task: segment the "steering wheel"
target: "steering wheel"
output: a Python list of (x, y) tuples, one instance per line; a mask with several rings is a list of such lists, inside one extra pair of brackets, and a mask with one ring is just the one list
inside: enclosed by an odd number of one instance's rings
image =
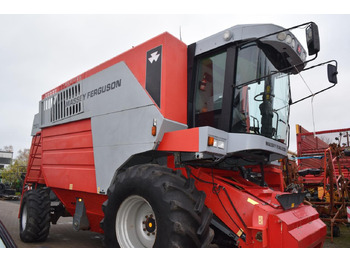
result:
[[(260, 97), (258, 96), (263, 96), (264, 94), (264, 92), (260, 92), (262, 93), (256, 95), (254, 98), (255, 101), (262, 102), (263, 101), (263, 97), (261, 100), (256, 98)], [(275, 95), (274, 94), (270, 94), (270, 96), (275, 97)]]

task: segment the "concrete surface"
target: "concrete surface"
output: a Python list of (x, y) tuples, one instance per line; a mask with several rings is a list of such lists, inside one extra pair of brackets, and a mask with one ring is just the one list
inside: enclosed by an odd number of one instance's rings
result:
[[(45, 242), (37, 243), (25, 243), (20, 240), (19, 233), (19, 221), (18, 217), (19, 207), (19, 201), (10, 201), (0, 200), (0, 219), (3, 223), (19, 248), (35, 248), (39, 247), (46, 248), (103, 248), (103, 235), (89, 231), (81, 231), (77, 232), (73, 230), (72, 223), (73, 217), (61, 217), (58, 221), (56, 225), (51, 225), (50, 229), (50, 233), (47, 240)], [(350, 227), (342, 226), (341, 229), (341, 235), (339, 238), (335, 238), (331, 244), (329, 228), (327, 231), (327, 237), (324, 246), (326, 248), (350, 248)]]
[(20, 248), (35, 248), (39, 247), (46, 248), (102, 248), (103, 246), (102, 235), (94, 232), (88, 231), (81, 231), (77, 232), (73, 230), (72, 223), (73, 217), (61, 217), (58, 221), (56, 225), (51, 225), (50, 229), (50, 233), (47, 240), (45, 242), (37, 243), (25, 243), (20, 240), (19, 233), (19, 221), (18, 217), (19, 207), (19, 201), (8, 201), (0, 200), (0, 219), (3, 223), (11, 235), (16, 244)]

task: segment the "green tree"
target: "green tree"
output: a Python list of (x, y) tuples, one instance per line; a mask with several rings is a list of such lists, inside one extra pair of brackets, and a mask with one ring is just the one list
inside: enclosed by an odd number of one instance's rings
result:
[(16, 159), (13, 160), (11, 164), (7, 166), (1, 171), (1, 175), (3, 183), (7, 183), (10, 184), (11, 188), (15, 189), (19, 191), (21, 188), (22, 180), (21, 175), (26, 173), (27, 166), (29, 155), (29, 149), (22, 149), (24, 150), (19, 150)]

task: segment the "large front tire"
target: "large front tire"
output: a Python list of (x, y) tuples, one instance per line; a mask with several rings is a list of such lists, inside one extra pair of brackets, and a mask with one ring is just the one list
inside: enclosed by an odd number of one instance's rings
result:
[(209, 227), (213, 213), (204, 205), (205, 193), (197, 190), (194, 185), (193, 179), (188, 179), (168, 168), (150, 164), (131, 167), (124, 172), (118, 174), (114, 184), (108, 189), (108, 200), (104, 203), (103, 208), (105, 215), (102, 225), (105, 235), (105, 243), (107, 247), (207, 247), (213, 238), (213, 230)]
[(20, 219), (19, 223), (20, 231), (20, 237), (23, 242), (41, 242), (46, 240), (48, 236), (50, 227), (50, 204), (49, 189), (45, 188), (41, 188), (30, 190), (25, 192), (23, 196), (20, 212)]

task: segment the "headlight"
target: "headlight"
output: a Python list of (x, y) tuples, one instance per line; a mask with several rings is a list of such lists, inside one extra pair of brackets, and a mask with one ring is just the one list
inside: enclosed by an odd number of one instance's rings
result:
[(285, 39), (286, 43), (291, 44), (292, 42), (292, 37), (288, 34), (286, 37), (286, 41)]
[(281, 32), (277, 35), (277, 39), (281, 41), (284, 41), (286, 38), (287, 34), (285, 32)]
[(211, 136), (209, 136), (208, 139), (208, 146), (217, 147), (215, 148), (224, 149), (225, 147), (225, 142), (219, 139), (215, 138)]

